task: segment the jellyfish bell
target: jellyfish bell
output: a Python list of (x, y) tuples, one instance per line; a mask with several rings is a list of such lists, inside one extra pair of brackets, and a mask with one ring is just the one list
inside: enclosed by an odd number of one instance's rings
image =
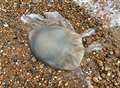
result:
[[(41, 28), (44, 30), (33, 30), (31, 34), (33, 35), (29, 35), (29, 40), (30, 46), (32, 50), (32, 51), (36, 57), (38, 57), (39, 60), (41, 60), (46, 63), (55, 68), (67, 70), (73, 70), (81, 65), (80, 64), (80, 63), (84, 54), (84, 49), (83, 45), (77, 45), (78, 42), (80, 43), (78, 44), (83, 43), (78, 41), (82, 41), (80, 37), (78, 40), (71, 38), (72, 34), (70, 34), (63, 30), (63, 27), (55, 26), (49, 26), (51, 27), (47, 26), (49, 27), (45, 27)], [(73, 43), (74, 40), (77, 43)]]
[(37, 58), (37, 59), (42, 61), (51, 66), (57, 69), (69, 70), (73, 70), (80, 66), (80, 63), (84, 55), (85, 50), (83, 45), (82, 43), (82, 39), (79, 34), (78, 34), (71, 30), (73, 30), (73, 28), (70, 23), (63, 18), (58, 12), (47, 12), (45, 13), (46, 17), (44, 18), (43, 16), (35, 14), (23, 15), (21, 18), (21, 20), (29, 26), (30, 26), (31, 30), (28, 35), (29, 37), (29, 44), (31, 49), (33, 53)]

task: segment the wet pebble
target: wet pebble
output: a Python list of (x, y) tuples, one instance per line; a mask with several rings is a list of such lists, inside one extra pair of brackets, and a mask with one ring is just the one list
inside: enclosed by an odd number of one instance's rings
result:
[(34, 57), (33, 56), (31, 60), (34, 62), (36, 62), (36, 58)]
[(4, 27), (8, 27), (9, 25), (6, 23), (3, 24)]
[(110, 70), (109, 72), (108, 70), (107, 76), (110, 76), (111, 74)]
[(104, 78), (105, 78), (106, 74), (105, 73), (101, 73), (101, 77)]
[(93, 81), (96, 82), (98, 82), (99, 81), (97, 77), (93, 77)]

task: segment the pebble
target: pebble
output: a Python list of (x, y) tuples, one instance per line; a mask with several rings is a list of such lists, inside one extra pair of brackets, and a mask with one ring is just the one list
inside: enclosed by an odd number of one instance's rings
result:
[(97, 77), (93, 77), (93, 81), (96, 82), (98, 82), (99, 81)]
[(58, 84), (58, 86), (61, 86), (63, 81), (61, 79)]
[(13, 6), (13, 7), (18, 9), (19, 7), (20, 9), (20, 4), (15, 2)]
[(37, 61), (35, 57), (31, 57), (33, 58), (31, 59), (34, 63), (35, 62)]
[(103, 62), (99, 60), (98, 61), (99, 66), (103, 67)]
[(112, 51), (109, 52), (111, 56), (112, 55), (115, 53)]
[(87, 62), (90, 62), (92, 60), (89, 58), (87, 58)]
[(106, 75), (103, 73), (101, 73), (102, 78), (105, 78)]
[(3, 24), (4, 27), (8, 27), (9, 25), (6, 23)]
[(89, 85), (88, 88), (94, 88), (94, 86), (93, 85)]
[(111, 69), (108, 65), (105, 65), (105, 71), (107, 71)]
[(120, 60), (119, 59), (117, 63), (120, 64)]
[(107, 76), (110, 76), (111, 74), (112, 73), (108, 71)]
[(102, 80), (102, 77), (100, 76), (98, 76), (98, 80)]
[(96, 55), (96, 53), (97, 52), (93, 51), (93, 54)]
[(68, 86), (68, 82), (67, 83), (66, 81), (65, 86)]
[(3, 50), (0, 50), (0, 53), (3, 53)]

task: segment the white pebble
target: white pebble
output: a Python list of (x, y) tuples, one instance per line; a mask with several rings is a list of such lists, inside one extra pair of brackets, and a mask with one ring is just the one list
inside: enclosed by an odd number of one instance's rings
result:
[(4, 27), (8, 27), (9, 25), (6, 23), (3, 24)]

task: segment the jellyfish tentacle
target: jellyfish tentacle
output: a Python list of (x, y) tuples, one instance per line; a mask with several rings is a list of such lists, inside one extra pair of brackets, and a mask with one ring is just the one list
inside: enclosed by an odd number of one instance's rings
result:
[(41, 20), (41, 23), (44, 19), (45, 18), (41, 15), (40, 15), (33, 13), (34, 14), (29, 14), (21, 16), (21, 19), (24, 23), (31, 24), (35, 22), (40, 22)]
[(84, 31), (81, 35), (82, 38), (93, 35), (94, 33), (95, 35), (96, 29), (94, 28), (89, 28), (88, 30)]
[(37, 28), (41, 29), (43, 26), (44, 24), (45, 26), (45, 21), (44, 20), (45, 18), (41, 15), (33, 13), (32, 14), (28, 14), (21, 16), (21, 18), (22, 22), (26, 24), (28, 28), (26, 29), (30, 32), (34, 29), (39, 29)]
[(86, 49), (86, 52), (89, 53), (93, 51), (97, 51), (102, 50), (104, 46), (100, 43), (98, 42), (93, 42), (93, 43), (89, 45)]

